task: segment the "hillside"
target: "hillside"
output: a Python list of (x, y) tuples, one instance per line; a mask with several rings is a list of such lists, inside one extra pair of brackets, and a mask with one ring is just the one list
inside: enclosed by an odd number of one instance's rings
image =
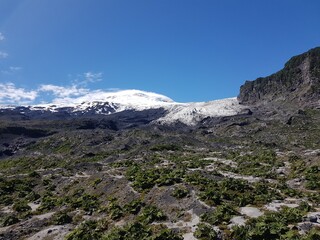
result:
[(288, 107), (288, 105), (311, 106), (320, 107), (319, 97), (320, 95), (320, 46), (298, 56), (293, 57), (286, 63), (284, 68), (278, 72), (267, 77), (259, 78), (254, 81), (246, 81), (244, 85), (241, 86), (238, 98), (242, 104), (253, 104), (262, 105), (275, 104), (279, 105), (284, 104)]
[(308, 240), (320, 238), (320, 110), (317, 106), (319, 85), (320, 53), (318, 47), (291, 59), (281, 71), (269, 77), (246, 83), (241, 87), (239, 98), (219, 100), (205, 103), (177, 103), (162, 95), (134, 91), (124, 94), (108, 95), (108, 100), (82, 101), (70, 104), (15, 107), (3, 108), (0, 112), (0, 240), (16, 239), (43, 240), (97, 240), (198, 240), (267, 240), (273, 239)]

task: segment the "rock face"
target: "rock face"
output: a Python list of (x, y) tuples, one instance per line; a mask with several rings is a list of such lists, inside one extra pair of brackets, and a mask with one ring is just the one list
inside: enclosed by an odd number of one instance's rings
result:
[(293, 57), (286, 63), (284, 68), (278, 72), (267, 77), (259, 78), (254, 81), (246, 81), (244, 85), (241, 86), (238, 98), (241, 104), (254, 105), (264, 105), (272, 103), (279, 104), (283, 104), (295, 106), (305, 106), (320, 107), (320, 100), (320, 46), (298, 56)]

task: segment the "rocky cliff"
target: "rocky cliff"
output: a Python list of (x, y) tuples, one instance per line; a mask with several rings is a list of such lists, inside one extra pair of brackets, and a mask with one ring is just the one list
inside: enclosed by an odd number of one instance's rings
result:
[(320, 107), (320, 47), (316, 47), (300, 55), (292, 57), (285, 65), (283, 69), (276, 73), (264, 78), (259, 78), (254, 81), (246, 81), (244, 85), (241, 86), (238, 98), (241, 104), (254, 105), (283, 104), (302, 107), (300, 106)]

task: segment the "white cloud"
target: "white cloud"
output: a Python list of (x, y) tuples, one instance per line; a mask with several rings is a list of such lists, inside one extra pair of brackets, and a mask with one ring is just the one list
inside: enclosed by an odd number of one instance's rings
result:
[(79, 88), (78, 86), (74, 85), (73, 85), (69, 87), (58, 86), (56, 85), (49, 84), (45, 85), (41, 85), (39, 89), (39, 91), (44, 92), (52, 92), (54, 96), (56, 96), (60, 98), (66, 98), (70, 97), (81, 96), (89, 92), (89, 90), (84, 88)]
[(35, 100), (38, 94), (37, 91), (32, 90), (30, 91), (27, 90), (22, 88), (18, 88), (12, 83), (0, 83), (0, 103), (5, 104), (26, 104), (31, 102)]
[(84, 76), (84, 81), (85, 81), (89, 83), (98, 82), (96, 81), (101, 81), (102, 79), (102, 72), (96, 73), (91, 72), (87, 72), (83, 74)]
[(0, 41), (4, 40), (5, 39), (4, 35), (0, 32)]
[(13, 74), (23, 69), (21, 67), (11, 66), (7, 69), (3, 70), (1, 70), (1, 73), (6, 74)]
[(20, 71), (22, 68), (21, 67), (11, 66), (9, 68), (10, 71)]
[(90, 83), (93, 83), (98, 82), (103, 80), (103, 73), (101, 72), (95, 73), (90, 71), (82, 74), (77, 75), (77, 79), (74, 80), (74, 84), (80, 86), (86, 86)]
[(8, 53), (0, 51), (0, 59), (3, 58), (7, 58), (8, 57)]
[[(71, 85), (67, 86), (60, 86), (52, 84), (42, 84), (36, 89), (31, 90), (27, 90), (23, 88), (16, 87), (13, 83), (0, 83), (0, 104), (5, 104), (22, 105), (33, 104), (37, 102), (42, 101), (46, 102), (51, 101), (52, 103), (57, 102), (73, 102), (76, 100), (84, 100), (89, 101), (94, 97), (93, 93), (99, 94), (101, 90), (97, 90), (93, 91), (86, 87), (88, 83), (93, 83), (102, 80), (102, 73), (86, 72), (78, 76), (81, 81), (77, 80)], [(6, 69), (0, 71), (0, 73), (5, 74), (11, 75), (21, 70), (21, 67), (11, 66)], [(114, 91), (119, 89), (108, 89), (108, 91)], [(1, 52), (0, 53), (0, 59), (1, 57)]]

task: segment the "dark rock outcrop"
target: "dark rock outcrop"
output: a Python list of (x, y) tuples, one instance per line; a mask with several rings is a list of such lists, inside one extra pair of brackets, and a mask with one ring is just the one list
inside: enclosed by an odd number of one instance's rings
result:
[(319, 101), (320, 97), (320, 46), (298, 56), (293, 57), (286, 63), (284, 68), (278, 72), (267, 77), (259, 78), (254, 81), (246, 81), (244, 85), (241, 86), (238, 98), (241, 104), (252, 105), (262, 105), (275, 104), (280, 106), (285, 103), (286, 107), (294, 106), (292, 107), (300, 106), (319, 107), (320, 103)]

